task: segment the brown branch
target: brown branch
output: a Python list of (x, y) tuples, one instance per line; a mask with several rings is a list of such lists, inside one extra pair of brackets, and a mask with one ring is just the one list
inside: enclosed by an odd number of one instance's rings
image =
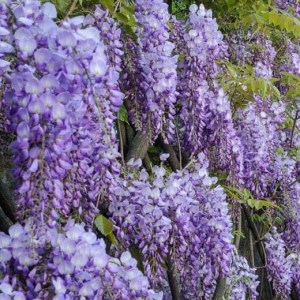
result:
[(126, 143), (126, 136), (124, 124), (118, 119), (117, 121), (119, 136), (120, 146), (120, 150), (122, 163), (124, 166), (124, 150)]
[[(237, 226), (236, 230), (240, 233), (242, 229), (242, 213), (240, 207), (239, 209), (238, 214)], [(234, 239), (234, 242), (236, 249), (239, 249), (240, 241), (241, 237), (240, 239), (240, 234), (237, 234)]]
[(265, 265), (267, 260), (266, 259), (266, 255), (264, 246), (262, 241), (261, 240), (259, 233), (256, 226), (251, 217), (251, 214), (249, 210), (244, 203), (243, 205), (242, 203), (242, 207), (246, 217), (247, 222), (255, 240), (256, 241), (261, 241), (256, 243), (256, 246), (261, 259), (263, 265)]
[(129, 124), (125, 124), (126, 136), (128, 146), (129, 145), (130, 145), (133, 139), (135, 134), (133, 129)]
[(1, 177), (0, 179), (0, 206), (5, 214), (10, 220), (14, 222), (16, 221), (15, 216), (15, 210), (16, 208), (12, 193), (10, 190), (10, 189), (7, 184), (5, 184), (3, 179)]
[(165, 144), (161, 135), (158, 137), (158, 141), (161, 145), (164, 151), (168, 153), (169, 155), (168, 161), (171, 167), (174, 172), (181, 169), (180, 163), (177, 157), (176, 153), (171, 145), (167, 144)]
[(0, 206), (0, 231), (2, 231), (8, 233), (8, 230), (11, 225), (13, 225), (13, 223), (7, 216), (4, 212)]
[(297, 110), (296, 113), (295, 118), (293, 124), (291, 136), (290, 143), (290, 148), (292, 148), (293, 144), (293, 140), (296, 127), (296, 124), (299, 117), (298, 118), (299, 110)]
[(220, 276), (217, 282), (216, 288), (213, 296), (213, 300), (222, 300), (225, 293), (226, 287), (226, 279), (224, 277)]
[(148, 173), (152, 173), (152, 169), (151, 160), (147, 152), (143, 160), (143, 163)]
[(291, 300), (298, 300), (300, 299), (300, 295), (297, 290), (295, 285), (293, 282), (291, 291), (290, 296)]
[(136, 160), (140, 158), (140, 159), (144, 159), (145, 156), (148, 150), (149, 144), (150, 144), (149, 137), (143, 133), (139, 131), (140, 132), (137, 132), (132, 141), (129, 147), (128, 151), (126, 155), (125, 161), (127, 162), (132, 159)]
[(168, 281), (169, 283), (172, 296), (172, 300), (179, 300), (181, 299), (177, 281), (175, 277), (173, 264), (170, 256), (168, 253), (166, 264), (167, 262), (167, 271)]
[(171, 15), (172, 13), (172, 2), (174, 1), (170, 0), (167, 0), (166, 2), (168, 5), (168, 10)]

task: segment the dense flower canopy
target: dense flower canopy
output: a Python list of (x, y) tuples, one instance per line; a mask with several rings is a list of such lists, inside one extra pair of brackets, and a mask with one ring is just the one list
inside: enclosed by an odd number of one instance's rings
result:
[[(62, 18), (60, 5), (38, 0), (0, 0), (0, 130), (12, 136), (8, 155), (12, 165), (13, 200), (16, 204), (16, 223), (10, 226), (6, 233), (0, 231), (0, 299), (125, 299), (216, 299), (221, 294), (229, 299), (257, 299), (267, 292), (269, 297), (287, 299), (290, 293), (300, 294), (300, 114), (299, 110), (300, 58), (299, 37), (288, 34), (280, 46), (276, 37), (281, 35), (277, 28), (251, 29), (245, 33), (241, 27), (225, 28), (204, 5), (190, 4), (185, 20), (172, 16), (170, 7), (162, 0), (137, 0), (132, 4), (122, 1), (111, 8), (108, 4), (85, 7), (82, 14), (70, 10)], [(297, 25), (300, 10), (297, 1), (274, 1), (263, 14), (272, 10)], [(126, 155), (131, 151), (136, 154), (130, 161)], [(269, 280), (269, 292), (264, 291)], [(240, 20), (248, 20), (243, 14)]]

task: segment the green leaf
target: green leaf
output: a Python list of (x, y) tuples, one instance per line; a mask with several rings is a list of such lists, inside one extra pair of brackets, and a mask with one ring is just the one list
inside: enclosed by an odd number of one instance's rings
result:
[(252, 219), (254, 222), (258, 222), (262, 223), (266, 222), (267, 216), (266, 218), (266, 214), (260, 214), (262, 215), (258, 214), (254, 214), (252, 215)]
[(258, 87), (259, 93), (262, 97), (264, 100), (268, 95), (268, 87), (269, 87), (267, 82), (264, 79), (260, 78), (258, 80)]
[(269, 201), (265, 200), (258, 200), (251, 198), (247, 200), (247, 204), (252, 208), (254, 208), (258, 210), (259, 210), (265, 207), (267, 208), (274, 207), (278, 207), (277, 205)]
[(102, 235), (106, 237), (112, 233), (113, 231), (113, 224), (109, 219), (104, 216), (100, 214), (100, 215), (97, 216), (94, 222), (94, 223), (96, 227)]
[(117, 21), (121, 22), (125, 24), (127, 24), (129, 20), (127, 17), (127, 16), (120, 12), (118, 12), (114, 14), (114, 16), (117, 20)]
[(72, 2), (71, 0), (54, 0), (52, 1), (51, 1), (55, 6), (58, 12), (60, 17), (65, 17), (68, 11), (70, 6), (71, 6)]
[(242, 231), (236, 230), (237, 231), (233, 231), (233, 235), (235, 236), (239, 236), (240, 237), (245, 238), (245, 236)]
[(99, 0), (99, 3), (103, 5), (106, 9), (108, 9), (111, 14), (114, 14), (114, 0)]
[(274, 153), (275, 151), (275, 154), (282, 156), (284, 153), (284, 149), (281, 147), (277, 147), (279, 148), (275, 149)]
[(123, 14), (126, 18), (127, 19), (126, 24), (131, 27), (136, 27), (136, 20), (134, 14), (134, 6), (126, 5), (127, 6), (122, 6), (120, 10), (120, 13)]
[(113, 245), (117, 245), (118, 244), (115, 234), (114, 236), (114, 232), (113, 234), (112, 232), (108, 234), (107, 237)]
[(150, 146), (148, 150), (148, 152), (153, 154), (157, 154), (161, 151), (160, 150), (158, 147), (154, 146)]
[(237, 73), (235, 69), (232, 65), (228, 65), (226, 66), (229, 73), (233, 78), (237, 78)]
[(137, 262), (137, 266), (140, 271), (144, 272), (143, 261), (142, 253), (140, 249), (139, 248), (135, 246), (131, 246), (129, 249), (130, 252), (133, 258), (135, 258)]
[(120, 109), (118, 113), (118, 119), (123, 122), (129, 125), (128, 116), (127, 110), (126, 109), (124, 105), (123, 104), (120, 108)]
[(298, 76), (288, 72), (281, 72), (282, 78), (282, 82), (289, 85), (295, 85), (300, 84), (300, 78)]

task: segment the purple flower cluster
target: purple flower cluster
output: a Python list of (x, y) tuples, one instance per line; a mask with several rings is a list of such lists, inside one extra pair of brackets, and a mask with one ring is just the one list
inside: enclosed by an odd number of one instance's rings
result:
[(175, 16), (171, 16), (173, 17), (170, 20), (170, 25), (171, 23), (170, 30), (170, 41), (176, 46), (174, 50), (175, 53), (179, 55), (183, 55), (185, 51), (185, 47), (186, 47), (184, 36), (185, 36), (186, 30), (182, 21), (177, 20)]
[[(10, 40), (12, 51), (16, 57), (15, 67), (6, 77), (8, 82), (3, 101), (5, 106), (9, 129), (16, 133), (17, 138), (12, 145), (13, 151), (13, 158), (15, 165), (14, 174), (21, 183), (18, 190), (19, 198), (19, 211), (26, 216), (30, 208), (30, 215), (35, 215), (43, 221), (45, 213), (49, 213), (48, 202), (49, 193), (64, 213), (68, 213), (68, 208), (61, 205), (64, 195), (60, 187), (66, 172), (71, 168), (68, 155), (71, 149), (71, 133), (67, 113), (66, 103), (61, 92), (59, 84), (59, 72), (63, 64), (63, 57), (56, 55), (46, 48), (44, 44), (52, 42), (51, 38), (57, 27), (52, 18), (56, 17), (55, 7), (51, 4), (41, 6), (39, 2), (31, 1), (26, 3), (13, 2), (10, 7), (15, 21), (9, 28), (10, 32), (5, 38)], [(1, 54), (6, 55), (3, 49)]]
[(300, 13), (300, 5), (298, 1), (296, 0), (274, 0), (275, 4), (277, 5), (279, 9), (285, 10), (289, 8), (292, 8), (295, 12), (296, 16), (299, 17)]
[[(119, 173), (119, 166), (116, 160), (118, 156), (116, 134), (113, 124), (115, 114), (122, 103), (123, 96), (118, 87), (118, 71), (110, 65), (106, 53), (109, 51), (103, 43), (101, 33), (95, 26), (89, 25), (90, 19), (79, 16), (65, 21), (59, 26), (52, 20), (56, 15), (55, 7), (49, 3), (42, 5), (37, 1), (13, 2), (8, 13), (12, 12), (15, 22), (10, 24), (4, 38), (10, 41), (11, 48), (8, 53), (14, 52), (15, 62), (14, 69), (6, 75), (7, 85), (4, 101), (9, 129), (17, 134), (17, 139), (12, 145), (15, 167), (14, 173), (20, 184), (18, 189), (19, 199), (19, 211), (23, 218), (26, 215), (38, 216), (37, 220), (48, 221), (48, 225), (54, 226), (60, 214), (69, 216), (75, 208), (77, 214), (85, 210), (87, 221), (91, 222), (96, 211), (96, 204), (99, 194), (105, 194), (113, 183), (113, 176)], [(8, 50), (2, 49), (1, 53), (5, 57)], [(5, 21), (6, 15), (0, 17)]]
[(245, 186), (257, 197), (267, 197), (270, 193), (273, 194), (276, 181), (276, 176), (274, 176), (278, 171), (275, 163), (276, 157), (275, 152), (276, 148), (280, 146), (280, 141), (278, 133), (278, 126), (284, 119), (284, 115), (285, 107), (283, 103), (279, 102), (273, 102), (269, 99), (264, 100), (258, 95), (254, 95), (256, 101), (248, 105), (247, 109), (242, 109), (237, 112), (237, 119), (235, 122), (235, 126), (243, 148), (244, 156), (243, 181), (245, 182)]
[(162, 299), (162, 294), (149, 289), (149, 282), (137, 268), (137, 263), (128, 252), (123, 252), (119, 258), (115, 258), (106, 253), (106, 246), (103, 240), (97, 238), (93, 232), (85, 229), (85, 225), (77, 223), (70, 219), (64, 227), (53, 229), (45, 227), (35, 227), (33, 219), (27, 219), (24, 227), (19, 224), (12, 225), (9, 231), (9, 235), (0, 232), (0, 299), (11, 299), (12, 295), (16, 299), (53, 299), (57, 300), (68, 299), (106, 299)]
[(226, 282), (228, 291), (227, 291), (229, 299), (236, 300), (240, 300), (238, 299), (245, 300), (249, 298), (245, 297), (250, 293), (251, 295), (249, 299), (256, 299), (258, 295), (257, 289), (259, 282), (257, 281), (258, 277), (255, 273), (255, 269), (250, 267), (246, 259), (234, 252), (232, 259), (232, 264), (230, 269), (230, 273), (228, 277)]
[[(300, 240), (299, 236), (300, 224), (300, 211), (299, 213), (300, 207), (299, 203), (300, 191), (300, 183), (298, 182), (294, 183), (290, 181), (289, 185), (293, 185), (285, 192), (284, 203), (286, 207), (286, 218), (285, 222), (286, 226), (285, 230), (283, 234), (283, 238), (288, 248), (296, 252), (300, 253)], [(295, 177), (290, 177), (293, 178)]]
[(260, 77), (267, 80), (271, 79), (273, 75), (274, 62), (276, 55), (277, 54), (275, 49), (273, 46), (271, 41), (262, 36), (258, 36), (256, 42), (261, 49), (260, 48), (259, 54), (255, 56), (255, 65), (254, 63), (255, 76)]
[[(284, 57), (285, 55), (285, 60), (281, 63), (280, 67), (280, 71), (283, 71), (288, 72), (297, 76), (300, 76), (300, 47), (299, 42), (294, 42), (290, 40), (288, 40), (286, 47)], [(280, 83), (280, 90), (282, 94), (286, 94), (288, 87), (286, 84)]]
[(227, 46), (224, 42), (222, 33), (218, 29), (217, 21), (213, 19), (211, 10), (206, 10), (202, 3), (199, 7), (194, 4), (190, 6), (190, 14), (186, 24), (187, 32), (184, 37), (186, 44), (187, 58), (186, 56), (187, 69), (191, 68), (195, 70), (196, 74), (198, 75), (197, 80), (212, 78), (214, 78), (219, 70), (216, 60), (227, 57)]
[(112, 19), (108, 11), (103, 10), (100, 6), (96, 6), (94, 13), (95, 23), (100, 32), (104, 42), (106, 46), (106, 54), (109, 59), (110, 65), (114, 67), (117, 72), (121, 72), (121, 68), (123, 52), (123, 45), (121, 41), (121, 30), (119, 24)]
[(138, 130), (142, 130), (148, 133), (153, 141), (157, 138), (158, 134), (162, 133), (165, 138), (172, 139), (175, 135), (175, 127), (174, 122), (176, 95), (177, 74), (176, 70), (178, 57), (172, 54), (175, 45), (169, 41), (169, 29), (167, 24), (170, 18), (167, 4), (160, 0), (149, 2), (142, 0), (137, 0), (135, 14), (137, 22), (136, 34), (138, 39), (136, 48), (137, 56), (135, 60), (138, 79), (138, 86), (139, 92), (135, 93), (136, 101), (142, 116), (136, 116), (136, 107), (131, 106), (135, 103), (128, 103), (132, 120)]
[(205, 140), (203, 136), (205, 128), (210, 121), (211, 115), (209, 104), (213, 97), (217, 97), (214, 93), (218, 94), (219, 87), (213, 90), (209, 87), (213, 85), (212, 81), (220, 69), (216, 63), (216, 59), (226, 58), (227, 54), (227, 46), (223, 41), (223, 37), (220, 31), (218, 31), (218, 26), (215, 19), (212, 18), (212, 11), (206, 10), (202, 4), (199, 7), (195, 5), (191, 5), (189, 18), (186, 24), (187, 31), (184, 35), (185, 46), (183, 54), (185, 58), (180, 62), (179, 89), (179, 97), (181, 108), (180, 115), (183, 125), (182, 131), (184, 136), (183, 139), (183, 145), (188, 154), (193, 154), (205, 149)]
[(239, 65), (249, 64), (253, 62), (255, 56), (252, 50), (251, 43), (252, 32), (248, 32), (245, 36), (241, 30), (237, 30), (236, 32), (231, 33), (224, 36), (224, 38), (228, 46), (228, 49), (229, 55), (233, 61), (237, 63)]
[(243, 144), (235, 128), (229, 99), (222, 88), (215, 83), (215, 90), (214, 95), (211, 96), (207, 102), (210, 121), (208, 122), (204, 132), (204, 138), (205, 142), (204, 147), (204, 151), (209, 156), (210, 162), (210, 169), (224, 171), (228, 173), (228, 180), (231, 180), (231, 183), (238, 183), (243, 184), (244, 162)]
[(276, 228), (274, 226), (271, 232), (266, 234), (265, 239), (265, 245), (267, 257), (267, 270), (268, 278), (272, 283), (275, 293), (283, 299), (287, 299), (287, 295), (289, 295), (291, 290), (292, 276), (293, 276), (292, 267), (292, 261), (289, 256), (286, 256), (285, 244), (282, 238), (282, 234), (278, 233)]
[(175, 268), (178, 272), (183, 293), (188, 297), (198, 299), (212, 295), (218, 276), (228, 274), (231, 261), (231, 253), (232, 249), (231, 240), (231, 224), (224, 191), (219, 186), (211, 188), (216, 182), (216, 178), (209, 178), (207, 170), (208, 162), (202, 153), (192, 170), (173, 173), (167, 176), (164, 167), (153, 167), (153, 177), (144, 170), (129, 173), (123, 184), (115, 192), (117, 196), (116, 200), (110, 204), (110, 211), (113, 219), (118, 229), (118, 234), (125, 243), (126, 248), (133, 244), (139, 248), (142, 254), (145, 271), (154, 286), (158, 286), (166, 279), (166, 272), (162, 265), (168, 254), (172, 259)]
[(292, 262), (292, 273), (293, 273), (292, 277), (293, 283), (297, 292), (299, 293), (300, 291), (300, 258), (299, 251), (295, 252), (294, 252), (290, 254), (289, 253), (289, 257)]

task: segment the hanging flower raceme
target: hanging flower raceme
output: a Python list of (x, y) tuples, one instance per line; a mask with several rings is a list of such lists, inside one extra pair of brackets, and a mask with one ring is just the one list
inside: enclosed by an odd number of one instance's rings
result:
[(286, 218), (285, 222), (286, 226), (283, 234), (283, 238), (288, 248), (296, 252), (300, 253), (300, 240), (299, 236), (300, 224), (300, 211), (299, 213), (300, 207), (299, 203), (300, 191), (300, 182), (289, 182), (290, 188), (284, 192), (284, 204), (286, 208)]
[(271, 41), (266, 39), (265, 37), (259, 36), (256, 42), (258, 46), (262, 48), (259, 52), (255, 57), (255, 67), (254, 65), (255, 75), (258, 77), (265, 78), (263, 79), (267, 80), (271, 79), (273, 75), (274, 61), (277, 53), (276, 52), (273, 46)]
[(292, 261), (290, 257), (286, 256), (285, 249), (285, 244), (282, 238), (282, 234), (278, 233), (274, 226), (271, 233), (266, 234), (265, 238), (266, 240), (265, 244), (267, 257), (267, 269), (268, 279), (272, 282), (275, 293), (283, 299), (287, 299), (287, 295), (289, 295), (291, 290), (292, 276), (293, 276), (292, 269)]
[(166, 177), (164, 167), (153, 167), (154, 175), (150, 177), (144, 169), (134, 175), (128, 175), (123, 184), (115, 191), (117, 198), (110, 206), (111, 215), (118, 229), (118, 233), (126, 248), (133, 245), (139, 248), (143, 256), (143, 262), (146, 274), (154, 286), (158, 286), (165, 281), (166, 272), (163, 266), (168, 256), (172, 257), (172, 262), (179, 275), (184, 296), (200, 299), (211, 296), (214, 290), (216, 281), (220, 274), (228, 274), (231, 258), (231, 223), (223, 189), (218, 186), (211, 189), (211, 185), (216, 183), (216, 179), (209, 177), (207, 172), (208, 162), (201, 154), (198, 162), (192, 170), (174, 173)]
[(101, 33), (103, 40), (107, 47), (106, 54), (109, 59), (110, 64), (115, 68), (117, 72), (121, 72), (121, 67), (123, 52), (123, 46), (121, 40), (121, 31), (120, 26), (110, 15), (108, 11), (103, 10), (100, 6), (96, 6), (94, 13), (95, 20), (95, 24)]
[(54, 36), (59, 35), (59, 29), (52, 19), (56, 17), (56, 11), (54, 6), (48, 3), (41, 6), (39, 2), (14, 2), (10, 4), (10, 18), (16, 21), (10, 25), (10, 38), (11, 44), (14, 48), (15, 65), (13, 70), (6, 75), (7, 80), (6, 91), (3, 102), (6, 109), (6, 116), (9, 129), (16, 133), (16, 140), (12, 143), (14, 165), (15, 164), (14, 174), (19, 182), (18, 197), (19, 215), (36, 215), (38, 220), (46, 221), (43, 216), (51, 214), (50, 198), (56, 206), (60, 206), (63, 213), (68, 213), (69, 209), (63, 201), (64, 193), (61, 187), (66, 174), (71, 167), (69, 156), (72, 147), (71, 138), (71, 130), (66, 110), (66, 104), (61, 96), (62, 89), (59, 84), (58, 78), (63, 69), (63, 58), (49, 50), (48, 44)]
[(16, 224), (9, 228), (9, 235), (0, 232), (0, 299), (7, 299), (42, 299), (53, 299), (57, 300), (82, 298), (83, 299), (162, 299), (162, 294), (150, 290), (148, 280), (137, 267), (137, 263), (128, 252), (123, 252), (119, 258), (111, 257), (106, 251), (106, 245), (102, 239), (98, 239), (94, 233), (85, 229), (85, 224), (80, 224), (71, 219), (62, 228), (50, 229), (46, 227), (36, 227), (34, 219), (27, 219), (24, 226)]
[(289, 254), (289, 257), (292, 262), (292, 276), (293, 284), (298, 294), (300, 291), (300, 256), (299, 251), (296, 252), (292, 252), (294, 253)]
[(276, 157), (275, 151), (280, 145), (280, 137), (278, 129), (279, 124), (285, 119), (284, 113), (285, 107), (282, 102), (273, 102), (269, 99), (263, 100), (259, 95), (255, 95), (255, 102), (248, 105), (247, 109), (242, 109), (237, 112), (237, 117), (235, 123), (237, 130), (238, 137), (242, 143), (244, 154), (244, 169), (243, 176), (246, 187), (257, 197), (267, 197), (269, 195), (274, 193), (277, 177), (279, 171), (275, 163)]
[[(69, 61), (70, 71), (67, 75), (68, 80), (72, 80), (75, 87), (74, 94), (74, 101), (70, 103), (68, 111), (73, 132), (72, 139), (74, 147), (71, 154), (74, 166), (74, 171), (70, 173), (69, 180), (65, 181), (68, 191), (68, 195), (73, 202), (75, 207), (82, 208), (82, 205), (87, 204), (85, 217), (91, 223), (97, 210), (96, 204), (101, 204), (103, 197), (108, 198), (108, 191), (113, 184), (115, 176), (118, 176), (120, 167), (117, 158), (119, 157), (116, 133), (113, 122), (116, 118), (115, 113), (119, 108), (122, 103), (123, 94), (119, 91), (117, 80), (119, 76), (118, 72), (110, 65), (106, 54), (108, 50), (102, 42), (100, 33), (96, 27), (92, 26), (82, 28), (85, 21), (82, 17), (81, 21), (75, 18), (68, 22), (64, 22), (64, 27), (70, 31), (78, 39), (78, 45), (75, 52), (71, 56)], [(86, 201), (81, 201), (82, 197)]]
[[(157, 138), (158, 134), (162, 133), (165, 138), (173, 139), (175, 132), (175, 127), (174, 122), (176, 95), (177, 72), (176, 71), (178, 57), (172, 55), (174, 44), (169, 41), (169, 29), (167, 23), (170, 17), (167, 4), (160, 0), (149, 2), (142, 0), (137, 0), (136, 5), (135, 15), (137, 22), (137, 27), (136, 31), (137, 39), (137, 57), (134, 61), (136, 70), (139, 72), (138, 77), (138, 88), (141, 91), (135, 95), (137, 103), (140, 108), (134, 106), (135, 103), (129, 100), (127, 104), (130, 111), (131, 118), (137, 129), (148, 133), (153, 141)], [(136, 108), (140, 111), (141, 115), (135, 112)], [(137, 89), (133, 85), (131, 89)]]
[(223, 89), (218, 84), (214, 82), (215, 87), (215, 92), (209, 100), (208, 105), (208, 109), (210, 113), (210, 122), (207, 124), (203, 133), (202, 140), (204, 140), (204, 151), (209, 156), (210, 164), (210, 169), (222, 171), (228, 173), (228, 180), (230, 180), (232, 184), (237, 183), (243, 184), (244, 164), (244, 156), (242, 143), (235, 128), (229, 100)]
[[(4, 102), (6, 107), (8, 124), (11, 131), (16, 132), (17, 138), (13, 145), (15, 169), (14, 173), (20, 184), (19, 191), (19, 214), (40, 216), (35, 220), (44, 221), (45, 216), (50, 217), (48, 224), (54, 226), (60, 214), (67, 216), (75, 209), (79, 213), (86, 211), (86, 219), (91, 222), (97, 209), (96, 204), (99, 200), (99, 195), (105, 193), (113, 182), (114, 174), (118, 174), (119, 168), (116, 159), (119, 155), (117, 149), (116, 133), (113, 126), (116, 112), (122, 103), (122, 95), (117, 87), (118, 73), (108, 63), (105, 46), (102, 42), (99, 30), (91, 25), (83, 27), (84, 17), (78, 17), (65, 21), (59, 28), (51, 19), (56, 17), (55, 7), (48, 3), (41, 6), (38, 1), (23, 3), (17, 2), (11, 6), (16, 22), (10, 26), (14, 33), (11, 39), (15, 49), (16, 63), (14, 71), (10, 72)], [(35, 13), (30, 13), (33, 6)], [(27, 21), (24, 25), (24, 17)]]
[[(216, 63), (217, 59), (226, 58), (227, 54), (227, 46), (223, 41), (223, 37), (216, 22), (212, 17), (212, 12), (209, 10), (205, 10), (204, 6), (191, 5), (190, 10), (190, 15), (186, 25), (187, 31), (184, 36), (185, 46), (183, 52), (184, 58), (180, 64), (179, 96), (181, 108), (180, 115), (183, 125), (182, 130), (184, 150), (191, 155), (205, 149), (217, 135), (217, 130), (213, 132), (213, 136), (209, 136), (209, 132), (213, 131), (208, 128), (217, 125), (211, 123), (215, 115), (219, 115), (220, 119), (223, 120), (225, 114), (226, 118), (223, 124), (218, 124), (226, 130), (231, 131), (230, 136), (234, 136), (235, 134), (231, 125), (232, 121), (227, 119), (231, 117), (230, 106), (225, 104), (228, 102), (221, 88), (214, 85), (213, 80), (220, 69)], [(224, 109), (221, 107), (223, 103), (216, 103), (221, 101), (225, 103)], [(210, 103), (215, 103), (214, 107)]]
[(257, 281), (258, 277), (255, 273), (255, 269), (250, 267), (246, 259), (237, 254), (235, 250), (232, 259), (232, 264), (230, 270), (229, 276), (228, 276), (226, 281), (227, 287), (227, 298), (234, 300), (246, 300), (247, 295), (251, 294), (250, 299), (255, 299), (258, 295), (257, 289), (259, 282)]

